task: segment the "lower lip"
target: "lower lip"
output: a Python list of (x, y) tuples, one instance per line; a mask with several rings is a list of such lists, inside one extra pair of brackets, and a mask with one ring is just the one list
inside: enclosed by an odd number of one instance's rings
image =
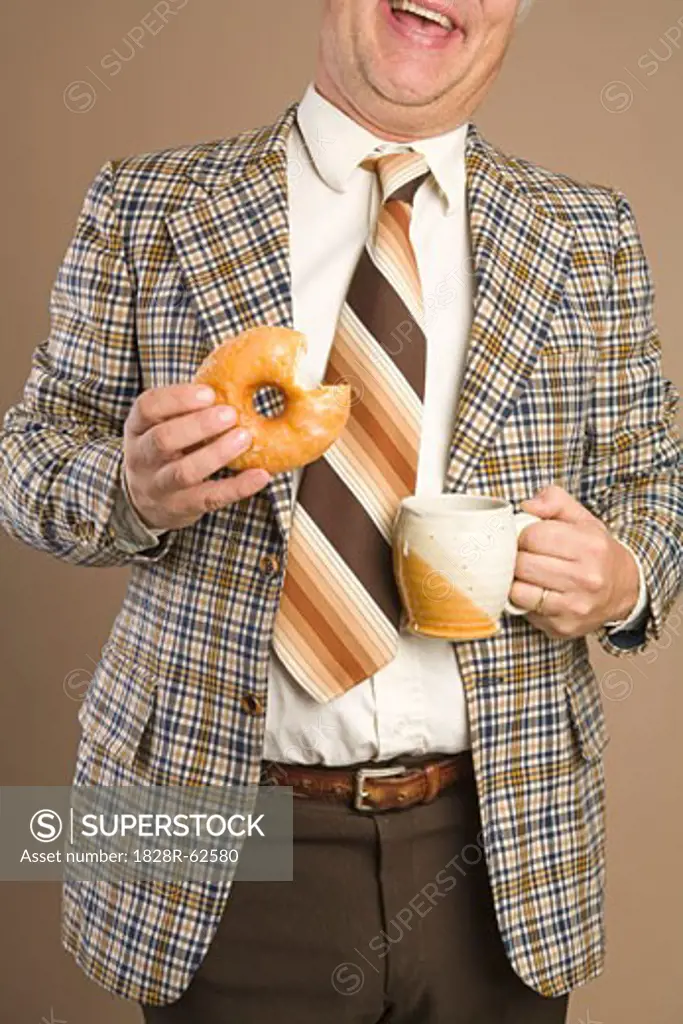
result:
[(463, 38), (462, 29), (456, 28), (447, 34), (437, 34), (431, 35), (421, 31), (395, 17), (388, 0), (381, 0), (380, 4), (389, 27), (403, 39), (427, 49), (442, 49)]

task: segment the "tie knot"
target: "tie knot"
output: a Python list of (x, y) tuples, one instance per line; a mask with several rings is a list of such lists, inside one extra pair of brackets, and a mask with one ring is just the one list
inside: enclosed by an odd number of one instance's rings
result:
[(412, 204), (417, 189), (428, 176), (430, 172), (428, 164), (424, 156), (411, 150), (406, 152), (401, 152), (369, 157), (363, 162), (362, 166), (374, 171), (378, 176), (384, 204), (390, 199), (398, 200)]

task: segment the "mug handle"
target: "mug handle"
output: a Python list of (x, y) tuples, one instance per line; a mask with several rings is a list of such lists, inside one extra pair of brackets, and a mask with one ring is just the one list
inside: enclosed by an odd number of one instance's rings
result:
[[(514, 521), (516, 533), (518, 539), (523, 530), (534, 523), (542, 521), (538, 517), (526, 512), (519, 512), (514, 515)], [(528, 614), (528, 609), (523, 609), (515, 605), (508, 599), (505, 604), (504, 609), (507, 614), (517, 616)]]

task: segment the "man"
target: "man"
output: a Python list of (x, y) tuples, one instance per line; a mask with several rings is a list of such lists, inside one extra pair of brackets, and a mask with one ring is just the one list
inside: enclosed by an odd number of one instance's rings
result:
[[(88, 974), (111, 991), (138, 1001), (149, 1022), (539, 1022), (563, 1021), (570, 990), (600, 972), (603, 961), (603, 712), (584, 637), (593, 632), (609, 653), (638, 652), (658, 637), (681, 582), (681, 477), (674, 387), (661, 376), (650, 276), (625, 197), (504, 156), (469, 121), (498, 72), (519, 14), (517, 0), (325, 0), (316, 81), (275, 125), (228, 140), (106, 163), (92, 184), (53, 292), (51, 338), (38, 348), (23, 400), (6, 417), (1, 447), (3, 522), (12, 535), (77, 565), (132, 565), (130, 586), (83, 707), (76, 781), (103, 784), (241, 785), (262, 780), (295, 787), (293, 883), (66, 885), (63, 941)], [(364, 484), (383, 493), (383, 473), (323, 460), (294, 475), (224, 471), (251, 440), (238, 429), (234, 412), (188, 382), (211, 346), (260, 322), (293, 326), (308, 335), (305, 375), (319, 381), (344, 343), (359, 367), (357, 414), (399, 423), (400, 395), (420, 395), (420, 445), (399, 454), (415, 468), (414, 490), (499, 495), (543, 520), (523, 532), (511, 599), (529, 614), (506, 618), (494, 638), (454, 644), (411, 637), (388, 625), (393, 655), (362, 680), (342, 673), (362, 642), (340, 623), (326, 665), (338, 663), (343, 695), (309, 693), (320, 611), (299, 611), (300, 643), (284, 643), (294, 603), (288, 589), (287, 554), (309, 529), (310, 558), (354, 559), (351, 516), (369, 513)], [(380, 543), (352, 573), (364, 597), (386, 554)], [(398, 350), (421, 354), (425, 379), (414, 385), (405, 377)], [(396, 252), (418, 269), (412, 291), (396, 275)], [(324, 485), (339, 497), (336, 513), (312, 511)], [(367, 436), (379, 447), (382, 430), (370, 424)]]

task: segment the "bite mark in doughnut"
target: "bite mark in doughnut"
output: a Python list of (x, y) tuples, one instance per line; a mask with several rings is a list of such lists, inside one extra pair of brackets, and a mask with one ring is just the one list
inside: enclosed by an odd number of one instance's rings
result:
[[(230, 462), (230, 467), (239, 471), (260, 467), (273, 475), (308, 464), (321, 456), (340, 435), (349, 417), (351, 400), (350, 384), (323, 385), (306, 390), (295, 383), (298, 360), (306, 352), (306, 339), (302, 333), (282, 327), (260, 326), (248, 330), (224, 342), (212, 351), (199, 367), (193, 382), (208, 385), (214, 389), (218, 402), (236, 409), (239, 426), (248, 430), (254, 439), (250, 449)], [(284, 400), (284, 411), (278, 416), (262, 416), (254, 406), (254, 396), (260, 389), (269, 385), (280, 389)]]

